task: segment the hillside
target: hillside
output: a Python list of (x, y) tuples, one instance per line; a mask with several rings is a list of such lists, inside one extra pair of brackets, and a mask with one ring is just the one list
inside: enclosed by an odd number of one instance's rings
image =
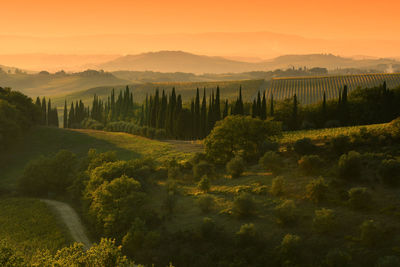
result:
[(43, 72), (35, 74), (30, 74), (22, 73), (14, 74), (0, 73), (0, 87), (10, 87), (23, 93), (31, 97), (42, 96), (50, 96), (62, 94), (67, 94), (76, 91), (83, 90), (98, 86), (109, 86), (125, 84), (130, 82), (119, 78), (109, 73), (93, 71), (88, 71), (83, 72), (68, 74), (64, 72), (60, 72), (53, 74), (47, 72)]
[[(134, 97), (134, 101), (140, 103), (145, 100), (146, 94), (152, 94), (157, 88), (161, 90), (166, 90), (167, 93), (171, 91), (174, 86), (177, 92), (177, 93), (182, 95), (183, 101), (189, 101), (196, 95), (196, 88), (202, 89), (206, 88), (207, 95), (208, 94), (219, 85), (221, 92), (221, 99), (236, 99), (240, 86), (242, 86), (243, 92), (243, 97), (246, 99), (250, 99), (254, 97), (257, 91), (261, 89), (264, 83), (264, 80), (243, 80), (241, 81), (232, 81), (210, 82), (164, 82), (156, 83), (134, 84), (129, 85), (133, 92)], [(94, 94), (105, 100), (110, 94), (113, 87), (117, 92), (126, 88), (126, 85), (121, 85), (119, 86), (104, 86), (92, 88), (88, 90), (80, 91), (65, 95), (56, 96), (52, 98), (53, 103), (59, 107), (63, 107), (65, 98), (69, 103), (71, 100), (75, 101), (81, 99), (86, 104), (91, 104), (93, 99)]]
[(324, 91), (326, 94), (326, 99), (334, 99), (339, 97), (339, 91), (343, 89), (344, 85), (347, 85), (350, 92), (358, 88), (370, 88), (381, 85), (386, 81), (388, 88), (394, 89), (400, 86), (400, 73), (390, 74), (382, 74), (343, 75), (339, 76), (311, 77), (283, 78), (273, 79), (267, 83), (267, 94), (269, 97), (272, 93), (275, 100), (283, 100), (291, 97), (296, 94), (301, 104), (310, 104), (322, 101)]
[(319, 67), (330, 69), (347, 68), (359, 68), (367, 70), (372, 69), (382, 71), (390, 68), (399, 69), (400, 65), (398, 61), (390, 59), (356, 59), (337, 56), (329, 54), (284, 55), (270, 60), (255, 62), (247, 62), (231, 60), (220, 57), (213, 57), (197, 55), (180, 51), (161, 51), (157, 52), (146, 53), (135, 55), (129, 55), (98, 65), (98, 68), (110, 71), (119, 71), (123, 70), (140, 71), (179, 72), (206, 73), (236, 73), (254, 71), (264, 71), (268, 70), (304, 67), (310, 68)]

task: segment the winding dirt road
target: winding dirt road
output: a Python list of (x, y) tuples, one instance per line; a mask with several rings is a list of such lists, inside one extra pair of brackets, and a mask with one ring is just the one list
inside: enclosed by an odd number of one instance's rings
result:
[(90, 248), (91, 243), (85, 232), (85, 228), (84, 228), (78, 215), (72, 207), (65, 203), (57, 201), (52, 200), (43, 199), (41, 200), (50, 206), (50, 207), (54, 208), (61, 218), (69, 230), (71, 235), (75, 242), (83, 243), (86, 249)]

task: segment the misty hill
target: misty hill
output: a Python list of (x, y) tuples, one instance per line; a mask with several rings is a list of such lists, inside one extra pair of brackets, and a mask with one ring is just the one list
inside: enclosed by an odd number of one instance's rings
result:
[(88, 70), (83, 72), (70, 74), (63, 72), (59, 72), (52, 74), (45, 71), (34, 74), (29, 74), (22, 72), (9, 74), (5, 72), (0, 73), (0, 87), (9, 87), (22, 92), (30, 97), (43, 96), (43, 95), (48, 96), (63, 94), (67, 94), (76, 91), (84, 90), (98, 86), (111, 86), (124, 84), (128, 84), (129, 81), (118, 78), (110, 73), (94, 71), (95, 70)]
[[(126, 70), (143, 71), (176, 72), (205, 73), (218, 73), (241, 72), (256, 70), (254, 64), (250, 63), (231, 60), (220, 57), (201, 56), (180, 51), (162, 51), (158, 52), (153, 52), (136, 55), (128, 55), (100, 65), (98, 67), (110, 71)], [(258, 70), (262, 70), (259, 67)]]
[(213, 73), (235, 73), (255, 71), (264, 71), (278, 69), (285, 69), (293, 67), (304, 67), (311, 68), (320, 67), (329, 69), (352, 68), (359, 68), (367, 70), (373, 69), (377, 71), (383, 71), (393, 65), (400, 67), (400, 62), (392, 59), (363, 59), (359, 60), (350, 58), (341, 57), (330, 54), (289, 55), (277, 57), (271, 60), (258, 62), (247, 62), (231, 60), (220, 57), (213, 57), (196, 55), (180, 51), (162, 51), (158, 52), (145, 53), (137, 55), (127, 55), (97, 66), (100, 68), (109, 71), (148, 71), (171, 72)]

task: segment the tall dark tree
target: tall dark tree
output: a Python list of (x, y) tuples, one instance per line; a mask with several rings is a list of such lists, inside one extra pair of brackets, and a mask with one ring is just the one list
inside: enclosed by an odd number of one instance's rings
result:
[(214, 104), (214, 116), (215, 122), (220, 120), (221, 119), (221, 115), (220, 98), (220, 90), (219, 86), (217, 86), (215, 99)]
[(266, 97), (265, 92), (264, 90), (262, 101), (261, 108), (261, 112), (260, 116), (262, 120), (266, 120), (267, 118), (267, 110)]
[(202, 137), (201, 136), (201, 122), (200, 107), (200, 103), (199, 88), (197, 88), (196, 93), (195, 103), (194, 110), (194, 134), (196, 138)]
[(203, 93), (203, 98), (201, 108), (201, 119), (200, 117), (201, 123), (201, 138), (203, 138), (206, 136), (207, 124), (207, 107), (206, 96), (206, 92), (205, 87)]
[(226, 100), (225, 103), (223, 113), (223, 118), (226, 118), (228, 116), (229, 106), (228, 100)]
[(47, 106), (45, 97), (43, 97), (42, 100), (42, 107), (41, 105), (42, 111), (42, 125), (47, 125)]
[(273, 116), (274, 116), (274, 101), (273, 94), (271, 94), (270, 105), (270, 115)]
[(68, 128), (68, 114), (67, 105), (67, 101), (65, 100), (64, 110), (63, 119), (63, 128)]
[(292, 113), (291, 124), (290, 126), (291, 130), (296, 130), (298, 127), (298, 105), (297, 96), (296, 93), (293, 97), (293, 108)]

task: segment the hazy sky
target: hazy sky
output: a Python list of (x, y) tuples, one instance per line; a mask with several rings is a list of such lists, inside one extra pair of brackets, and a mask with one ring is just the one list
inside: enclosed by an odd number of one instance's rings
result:
[(155, 34), (162, 33), (238, 32), (272, 31), (270, 32), (293, 34), (315, 38), (361, 38), (400, 39), (400, 1), (392, 0), (320, 0), (316, 1), (274, 0), (249, 0), (245, 1), (207, 0), (196, 1), (184, 0), (112, 0), (108, 1), (80, 0), (2, 0), (0, 6), (1, 10), (0, 23), (0, 35), (18, 35), (45, 36), (49, 37), (58, 36), (137, 33)]

